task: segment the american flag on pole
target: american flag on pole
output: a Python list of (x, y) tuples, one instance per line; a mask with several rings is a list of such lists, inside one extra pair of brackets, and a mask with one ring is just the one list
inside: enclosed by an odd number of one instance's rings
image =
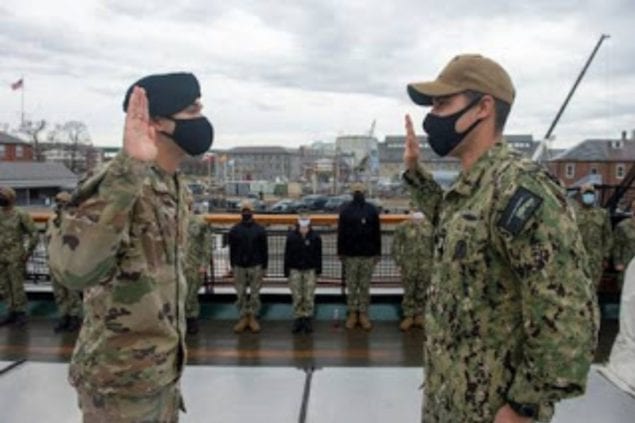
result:
[(17, 90), (22, 88), (23, 86), (23, 78), (22, 78), (17, 81), (11, 84), (11, 89), (13, 90)]

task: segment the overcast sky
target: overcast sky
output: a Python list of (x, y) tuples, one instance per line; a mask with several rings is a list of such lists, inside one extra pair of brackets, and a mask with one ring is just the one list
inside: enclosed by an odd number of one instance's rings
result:
[(194, 72), (201, 82), (206, 113), (216, 128), (215, 148), (249, 145), (276, 144), (292, 147), (318, 140), (333, 141), (338, 134), (366, 133), (376, 118), (376, 135), (403, 134), (403, 114), (411, 113), (419, 129), (426, 110), (412, 105), (404, 89), (408, 82), (432, 79), (456, 53), (481, 53), (496, 59), (509, 71), (518, 93), (506, 133), (530, 133), (541, 139), (602, 32), (612, 36), (605, 42), (555, 131), (557, 146), (569, 146), (590, 137), (619, 137), (622, 130), (635, 130), (635, 5), (632, 0), (538, 0), (523, 2), (397, 0), (234, 1), (188, 0), (173, 1), (119, 0), (3, 0), (0, 6), (0, 84), (0, 123), (18, 126), (20, 113), (20, 91), (12, 91), (9, 85), (24, 76), (26, 117), (59, 123), (70, 120), (84, 120), (96, 145), (120, 145), (123, 121), (122, 98), (129, 85), (145, 74), (181, 70)]

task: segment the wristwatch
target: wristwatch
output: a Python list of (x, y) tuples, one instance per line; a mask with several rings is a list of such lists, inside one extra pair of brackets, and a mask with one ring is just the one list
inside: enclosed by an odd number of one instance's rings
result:
[(538, 406), (534, 404), (528, 404), (518, 403), (511, 400), (507, 400), (507, 402), (512, 409), (518, 414), (523, 417), (531, 418), (534, 419), (538, 417)]

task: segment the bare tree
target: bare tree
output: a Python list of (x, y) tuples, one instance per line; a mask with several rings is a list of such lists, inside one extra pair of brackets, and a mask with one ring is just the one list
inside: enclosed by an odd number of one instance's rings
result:
[(53, 130), (48, 135), (49, 142), (64, 152), (64, 162), (71, 171), (77, 174), (85, 172), (94, 166), (94, 152), (92, 146), (91, 139), (86, 124), (80, 121), (69, 121), (62, 124), (57, 124)]
[(19, 132), (27, 135), (33, 147), (33, 154), (35, 161), (44, 161), (40, 146), (41, 142), (40, 137), (47, 125), (47, 122), (44, 120), (39, 120), (35, 121), (27, 120), (21, 126), (18, 131)]

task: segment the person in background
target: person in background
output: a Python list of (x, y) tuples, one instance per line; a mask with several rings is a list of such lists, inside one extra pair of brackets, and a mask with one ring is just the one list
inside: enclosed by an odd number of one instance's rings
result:
[(608, 261), (610, 257), (613, 241), (613, 233), (608, 212), (597, 205), (597, 196), (595, 188), (591, 185), (585, 185), (580, 188), (579, 202), (576, 206), (575, 214), (577, 225), (582, 236), (583, 243), (587, 252), (592, 280), (597, 288), (601, 282), (603, 271), (608, 265)]
[(241, 216), (241, 221), (232, 227), (228, 236), (230, 255), (230, 263), (233, 275), (237, 298), (237, 305), (240, 317), (233, 329), (237, 333), (241, 333), (247, 328), (254, 333), (258, 333), (261, 329), (258, 319), (258, 314), (261, 308), (260, 291), (268, 263), (268, 246), (266, 230), (254, 220), (252, 203), (246, 199), (240, 204)]
[(615, 227), (613, 249), (612, 253), (615, 269), (619, 272), (618, 283), (621, 289), (623, 285), (625, 269), (635, 255), (635, 199), (630, 202), (631, 217), (624, 219)]
[[(0, 321), (0, 326), (11, 325), (22, 327), (27, 324), (27, 312), (28, 302), (24, 286), (24, 279), (26, 271), (26, 262), (35, 249), (38, 241), (37, 229), (31, 216), (22, 209), (16, 206), (16, 193), (11, 187), (0, 187), (0, 294), (6, 302), (7, 314)], [(25, 239), (28, 243), (25, 249)]]
[(312, 229), (310, 217), (306, 215), (299, 215), (297, 225), (288, 233), (285, 245), (284, 262), (284, 275), (288, 278), (293, 300), (293, 310), (294, 320), (292, 332), (297, 333), (302, 332), (309, 333), (313, 331), (312, 319), (314, 311), (314, 300), (317, 277), (322, 273), (322, 241), (320, 235)]
[(429, 285), (432, 266), (433, 244), (433, 228), (431, 223), (420, 210), (413, 207), (409, 213), (409, 218), (397, 226), (393, 236), (392, 255), (401, 272), (401, 278), (404, 289), (402, 304), (403, 319), (400, 325), (401, 331), (408, 331), (412, 326), (424, 327), (423, 311), (425, 306), (425, 294)]
[(198, 215), (196, 212), (190, 216), (190, 221), (188, 225), (188, 243), (186, 251), (185, 268), (185, 276), (188, 283), (185, 308), (187, 333), (193, 335), (199, 333), (200, 303), (198, 293), (204, 281), (206, 272), (209, 265), (212, 253), (212, 246), (210, 236), (210, 227), (202, 216)]
[[(57, 306), (60, 317), (54, 328), (55, 333), (64, 331), (73, 332), (77, 331), (81, 326), (82, 300), (79, 291), (70, 289), (62, 284), (51, 274), (51, 281), (53, 289), (54, 299)], [(60, 222), (62, 210), (68, 203), (71, 198), (71, 194), (62, 190), (55, 197), (55, 207), (54, 214), (51, 221), (47, 223), (46, 238), (48, 247), (51, 236), (51, 232)]]
[(344, 326), (350, 330), (358, 324), (365, 330), (372, 330), (372, 324), (369, 319), (370, 291), (370, 284), (374, 268), (381, 258), (381, 238), (379, 214), (376, 207), (365, 200), (365, 186), (361, 183), (355, 183), (350, 187), (354, 199), (342, 207), (339, 216), (337, 242), (337, 255), (342, 263), (347, 289), (347, 301), (348, 315)]

